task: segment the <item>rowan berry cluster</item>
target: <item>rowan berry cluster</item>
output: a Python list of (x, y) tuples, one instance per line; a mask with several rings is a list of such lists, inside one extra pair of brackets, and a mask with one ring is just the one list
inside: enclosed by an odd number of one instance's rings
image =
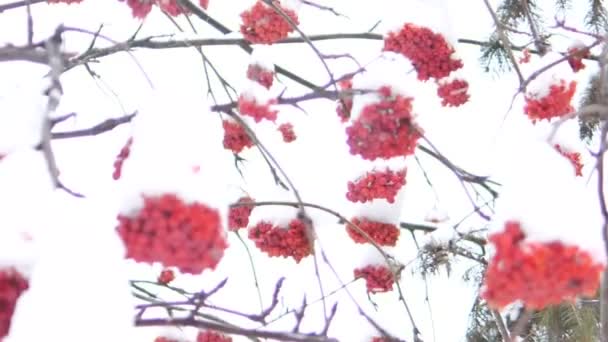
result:
[(391, 291), (394, 283), (394, 277), (392, 272), (387, 266), (383, 265), (369, 265), (364, 267), (355, 269), (354, 274), (355, 278), (361, 278), (365, 279), (366, 283), (367, 293), (378, 293)]
[(583, 63), (583, 59), (590, 57), (590, 50), (582, 45), (582, 47), (578, 46), (574, 46), (570, 48), (569, 47), (568, 51), (568, 60), (567, 58), (568, 63), (574, 72), (577, 72), (585, 68), (585, 64)]
[[(352, 95), (347, 97), (344, 97), (340, 100), (337, 101), (336, 111), (342, 122), (346, 122), (350, 117), (353, 104), (353, 99)], [(339, 82), (338, 85), (342, 91), (347, 91), (352, 90), (353, 84), (351, 79), (347, 79)]]
[(569, 152), (563, 149), (559, 144), (555, 144), (554, 146), (556, 150), (570, 161), (574, 167), (576, 176), (581, 176), (582, 178), (582, 172), (583, 166), (580, 153), (576, 152)]
[(133, 141), (133, 138), (129, 138), (118, 154), (113, 165), (114, 167), (114, 171), (112, 176), (114, 180), (116, 180), (120, 179), (122, 172), (122, 167), (125, 160), (129, 157), (130, 153), (130, 149), (132, 145)]
[(254, 145), (253, 142), (243, 126), (239, 123), (235, 121), (231, 120), (223, 120), (222, 125), (224, 131), (223, 144), (224, 148), (228, 149), (235, 153), (240, 153), (243, 149), (251, 147)]
[(550, 85), (549, 93), (545, 97), (538, 98), (527, 95), (525, 96), (526, 103), (524, 109), (525, 114), (534, 122), (545, 119), (546, 121), (556, 117), (560, 117), (574, 111), (571, 101), (575, 93), (577, 84), (575, 81), (567, 82), (561, 79), (558, 84), (554, 84)]
[(215, 209), (201, 203), (186, 203), (175, 194), (167, 194), (160, 196), (143, 196), (145, 206), (133, 215), (118, 215), (119, 224), (117, 229), (127, 249), (127, 257), (139, 262), (150, 263), (158, 262), (167, 267), (176, 267), (183, 273), (198, 274), (207, 269), (214, 269), (221, 259), (227, 246), (219, 212)]
[(278, 128), (279, 131), (282, 135), (283, 140), (285, 143), (289, 143), (294, 141), (295, 139), (296, 141), (296, 135), (294, 131), (293, 125), (290, 123), (282, 123)]
[(257, 123), (265, 119), (271, 121), (275, 121), (277, 117), (278, 111), (271, 108), (272, 105), (277, 103), (275, 99), (270, 99), (267, 103), (263, 104), (258, 103), (256, 99), (241, 95), (238, 102), (238, 109), (241, 114), (252, 117), (255, 121)]
[(47, 0), (47, 3), (51, 4), (56, 3), (60, 3), (71, 4), (76, 3), (80, 3), (84, 0)]
[(274, 78), (274, 74), (272, 70), (268, 70), (259, 65), (255, 64), (249, 64), (247, 71), (247, 78), (263, 86), (267, 89), (270, 89), (272, 86)]
[[(197, 333), (196, 342), (232, 342), (232, 338), (230, 337), (214, 331), (201, 331)], [(159, 336), (153, 342), (181, 342), (170, 338)]]
[[(294, 29), (290, 23), (279, 13), (273, 8), (262, 1), (258, 0), (254, 6), (248, 10), (241, 13), (242, 24), (240, 30), (247, 41), (256, 44), (272, 44), (287, 37)], [(277, 1), (273, 0), (274, 4), (281, 9), (284, 14), (290, 18), (295, 25), (299, 25), (299, 20), (297, 15), (294, 11), (284, 7)]]
[(348, 137), (347, 142), (350, 148), (350, 154), (359, 155), (365, 160), (388, 159), (393, 157), (413, 155), (418, 140), (421, 136), (420, 131), (413, 121), (412, 106), (412, 98), (393, 93), (390, 87), (386, 86), (379, 89), (381, 100), (375, 103), (371, 103), (363, 108), (359, 116), (345, 129)]
[(442, 100), (442, 106), (446, 107), (447, 106), (457, 107), (467, 102), (469, 99), (468, 89), (469, 85), (467, 81), (462, 79), (456, 79), (444, 82), (440, 81), (438, 83), (437, 94)]
[(556, 305), (566, 300), (573, 300), (578, 295), (589, 296), (594, 295), (598, 288), (603, 265), (594, 261), (589, 253), (573, 245), (566, 245), (560, 241), (540, 243), (526, 241), (526, 236), (523, 232), (520, 223), (516, 221), (507, 221), (503, 232), (492, 234), (489, 239), (495, 247), (496, 251), (488, 266), (485, 277), (485, 289), (482, 295), (491, 307), (500, 309), (517, 300), (521, 300), (529, 309), (542, 309), (551, 305)]
[(261, 221), (249, 229), (248, 236), (260, 250), (266, 253), (271, 257), (291, 257), (298, 263), (305, 257), (312, 253), (311, 244), (307, 236), (305, 223), (300, 220), (293, 218), (286, 227), (276, 226), (267, 221)]
[(10, 329), (12, 318), (16, 305), (17, 301), (23, 292), (29, 288), (29, 282), (16, 269), (12, 268), (6, 268), (0, 269), (0, 340), (7, 336)]
[(385, 199), (391, 204), (395, 202), (395, 198), (398, 192), (405, 184), (406, 170), (398, 171), (396, 172), (389, 169), (382, 171), (377, 170), (370, 172), (368, 172), (362, 177), (353, 182), (348, 182), (348, 191), (346, 195), (348, 200), (355, 203), (358, 202), (364, 203), (376, 199)]
[(175, 275), (172, 269), (163, 269), (159, 275), (157, 281), (158, 283), (166, 285), (168, 284), (175, 279)]
[[(374, 221), (363, 218), (352, 218), (351, 223), (356, 226), (364, 232), (377, 244), (383, 246), (395, 246), (400, 234), (400, 229), (393, 224)], [(353, 241), (360, 244), (369, 243), (368, 239), (357, 231), (355, 227), (347, 224), (347, 232)]]
[(424, 81), (431, 78), (440, 79), (449, 76), (450, 73), (463, 67), (462, 60), (453, 58), (455, 50), (442, 34), (436, 33), (429, 28), (420, 26), (410, 23), (405, 23), (399, 32), (391, 32), (384, 38), (384, 51), (389, 51), (399, 53), (408, 58), (412, 63), (417, 72), (418, 79)]
[[(238, 229), (247, 227), (249, 224), (249, 219), (254, 207), (246, 205), (242, 205), (240, 206), (230, 207), (229, 211), (228, 226), (229, 231), (237, 231)], [(241, 197), (236, 203), (254, 203), (253, 199), (249, 197)]]

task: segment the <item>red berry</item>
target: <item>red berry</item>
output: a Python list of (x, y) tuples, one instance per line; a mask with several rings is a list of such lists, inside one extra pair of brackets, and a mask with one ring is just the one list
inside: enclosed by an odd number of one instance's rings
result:
[(417, 72), (419, 80), (427, 80), (431, 78), (441, 79), (447, 76), (452, 72), (461, 68), (463, 64), (461, 60), (453, 58), (454, 49), (442, 34), (435, 33), (428, 28), (415, 25), (410, 23), (405, 23), (399, 32), (391, 32), (384, 38), (384, 51), (389, 51), (399, 53), (408, 58), (412, 63)]
[(271, 223), (266, 221), (262, 221), (251, 227), (248, 234), (249, 238), (253, 241), (260, 250), (267, 253), (271, 257), (291, 257), (298, 263), (305, 257), (312, 253), (311, 244), (307, 236), (305, 224), (301, 221), (297, 219), (293, 219), (289, 223), (287, 227), (283, 227), (275, 226)]
[(442, 106), (446, 107), (447, 106), (457, 107), (465, 103), (469, 100), (468, 87), (468, 83), (466, 80), (458, 79), (453, 80), (444, 82), (439, 81), (437, 91), (438, 96), (442, 99)]
[(144, 196), (144, 207), (131, 216), (118, 215), (119, 224), (118, 231), (127, 248), (127, 257), (140, 262), (151, 263), (158, 262), (167, 267), (176, 267), (183, 273), (198, 274), (207, 269), (214, 269), (221, 259), (227, 246), (219, 212), (201, 203), (186, 203), (174, 194), (167, 194), (155, 197)]
[(576, 90), (577, 83), (574, 80), (568, 83), (562, 79), (558, 84), (551, 84), (549, 94), (541, 98), (536, 98), (526, 95), (525, 99), (526, 101), (524, 111), (533, 122), (544, 119), (548, 120), (568, 114), (574, 111), (571, 101)]
[(273, 71), (268, 70), (256, 64), (249, 64), (247, 72), (247, 78), (253, 81), (258, 83), (268, 89), (270, 89), (273, 83), (274, 75)]
[(217, 332), (211, 331), (202, 331), (198, 333), (197, 337), (196, 342), (232, 342), (232, 338), (224, 335)]
[(363, 176), (353, 182), (348, 182), (348, 191), (346, 195), (348, 200), (355, 203), (359, 202), (363, 203), (377, 199), (385, 199), (390, 203), (394, 203), (395, 197), (400, 189), (405, 185), (405, 180), (406, 170), (395, 172), (387, 168), (385, 171), (376, 171), (368, 172)]
[[(383, 246), (395, 246), (400, 234), (400, 229), (393, 224), (374, 221), (363, 218), (354, 218), (350, 221), (368, 235), (377, 244)], [(358, 232), (355, 228), (347, 224), (347, 232), (353, 241), (360, 244), (369, 243), (368, 239), (363, 235)]]
[(13, 268), (0, 269), (0, 340), (7, 336), (10, 329), (12, 318), (16, 305), (17, 301), (23, 292), (29, 288), (29, 282), (18, 272)]
[(125, 160), (129, 157), (130, 153), (130, 149), (132, 145), (133, 141), (133, 138), (129, 138), (125, 144), (122, 148), (120, 152), (117, 156), (114, 163), (114, 171), (112, 176), (114, 180), (116, 180), (120, 179), (122, 171), (122, 167)]
[(235, 153), (240, 153), (243, 149), (251, 147), (254, 145), (250, 137), (247, 133), (245, 129), (240, 123), (230, 120), (223, 120), (222, 124), (224, 131), (223, 145), (226, 149), (230, 150)]
[(595, 294), (599, 286), (600, 278), (604, 266), (594, 261), (589, 253), (573, 245), (567, 245), (560, 241), (542, 243), (538, 242), (526, 241), (526, 236), (523, 232), (520, 223), (516, 221), (507, 221), (502, 232), (492, 234), (489, 239), (494, 246), (496, 251), (487, 268), (484, 281), (485, 289), (481, 295), (492, 308), (500, 309), (517, 300), (521, 300), (527, 308), (539, 310), (551, 305), (557, 305), (564, 301), (573, 300), (577, 295), (590, 296)]
[(554, 146), (558, 152), (568, 159), (572, 164), (575, 170), (576, 177), (577, 176), (581, 176), (582, 178), (582, 172), (583, 166), (580, 153), (574, 152), (568, 152), (562, 149), (560, 145), (559, 144), (555, 144)]
[(576, 46), (568, 49), (569, 56), (567, 60), (570, 66), (575, 73), (585, 68), (585, 64), (583, 63), (583, 59), (590, 56), (590, 50), (584, 46), (580, 47)]
[(162, 270), (157, 280), (158, 283), (167, 285), (168, 284), (175, 279), (175, 275), (173, 271), (170, 269), (166, 269)]
[[(248, 10), (241, 13), (242, 24), (240, 30), (246, 39), (252, 43), (271, 44), (287, 37), (294, 29), (287, 20), (286, 20), (276, 11), (262, 1), (258, 0), (254, 6)], [(278, 1), (272, 0), (276, 5), (281, 8), (286, 15), (292, 20), (295, 25), (299, 25), (299, 20), (295, 12), (280, 5)]]
[(529, 63), (531, 59), (531, 55), (530, 50), (526, 49), (525, 49), (521, 52), (523, 52), (523, 57), (520, 58), (519, 61), (520, 64), (524, 64)]
[(293, 125), (290, 123), (284, 123), (279, 126), (278, 129), (281, 133), (283, 138), (283, 141), (287, 143), (293, 142), (296, 138), (296, 137), (295, 133), (293, 129)]
[[(229, 212), (228, 226), (229, 230), (233, 231), (237, 231), (238, 229), (247, 227), (249, 223), (249, 219), (252, 212), (254, 208), (253, 206), (241, 205), (242, 206), (230, 207)], [(253, 199), (249, 197), (243, 197), (238, 200), (238, 203), (254, 203)]]
[(354, 270), (354, 274), (355, 278), (364, 278), (366, 282), (367, 292), (372, 293), (386, 292), (391, 291), (394, 283), (394, 277), (391, 271), (387, 266), (383, 265), (369, 265), (362, 268), (358, 268)]
[(277, 102), (273, 99), (266, 103), (262, 104), (258, 103), (255, 99), (251, 99), (244, 96), (240, 96), (238, 103), (238, 109), (241, 114), (254, 118), (255, 122), (259, 122), (265, 119), (271, 121), (275, 121), (277, 117), (278, 111), (272, 109), (271, 106)]

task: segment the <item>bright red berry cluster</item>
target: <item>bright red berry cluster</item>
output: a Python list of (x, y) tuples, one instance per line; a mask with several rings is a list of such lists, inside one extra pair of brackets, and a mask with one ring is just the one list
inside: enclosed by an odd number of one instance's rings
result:
[(491, 307), (500, 309), (517, 300), (521, 300), (529, 309), (542, 309), (551, 305), (556, 305), (565, 300), (572, 300), (579, 295), (589, 296), (594, 294), (598, 288), (603, 265), (595, 262), (589, 254), (575, 246), (565, 245), (559, 241), (547, 243), (527, 242), (519, 222), (513, 221), (508, 221), (503, 232), (492, 234), (489, 239), (495, 247), (496, 251), (488, 266), (485, 277), (485, 289), (482, 295)]
[[(229, 211), (228, 226), (229, 230), (233, 231), (237, 231), (238, 229), (247, 227), (249, 224), (249, 219), (254, 207), (246, 205), (239, 205), (241, 206), (230, 207)], [(254, 203), (253, 199), (249, 197), (241, 197), (236, 203)]]
[(275, 226), (271, 223), (266, 221), (262, 221), (250, 228), (248, 236), (261, 251), (265, 252), (271, 257), (292, 257), (298, 263), (305, 257), (312, 253), (311, 244), (307, 236), (305, 224), (300, 220), (294, 219), (289, 222), (288, 227), (281, 227)]
[(350, 148), (350, 154), (359, 155), (365, 160), (386, 159), (394, 157), (410, 155), (414, 153), (417, 142), (421, 135), (418, 127), (414, 124), (412, 116), (412, 98), (392, 93), (391, 87), (383, 87), (378, 90), (382, 98), (379, 102), (370, 104), (364, 107), (359, 116), (351, 125), (345, 129), (348, 137), (347, 142)]
[(133, 138), (129, 138), (118, 154), (113, 165), (114, 165), (114, 171), (112, 176), (114, 180), (116, 180), (120, 179), (122, 171), (122, 167), (125, 160), (127, 159), (130, 154), (130, 149), (133, 142)]
[(561, 148), (560, 144), (555, 144), (554, 146), (558, 152), (568, 159), (572, 164), (575, 170), (576, 177), (577, 176), (581, 176), (582, 178), (582, 172), (583, 166), (580, 153), (576, 152), (568, 152)]
[[(250, 43), (271, 44), (287, 37), (294, 29), (288, 21), (279, 13), (262, 1), (258, 0), (254, 6), (241, 14), (242, 23), (240, 31)], [(295, 12), (280, 5), (278, 1), (273, 0), (274, 4), (278, 6), (292, 20), (295, 25), (299, 25), (299, 20)]]
[(294, 131), (293, 126), (291, 123), (284, 123), (279, 126), (278, 129), (281, 132), (282, 136), (284, 142), (288, 143), (292, 142), (296, 139), (296, 135)]
[(383, 265), (369, 265), (362, 268), (358, 268), (354, 270), (354, 274), (355, 278), (362, 278), (366, 280), (367, 293), (375, 293), (386, 292), (391, 291), (394, 283), (394, 277), (391, 271), (387, 266)]
[(224, 148), (228, 149), (235, 153), (240, 153), (243, 149), (251, 147), (254, 145), (250, 137), (247, 133), (245, 129), (240, 123), (230, 120), (223, 120), (222, 124), (224, 131), (223, 144)]
[(377, 199), (385, 199), (391, 204), (395, 202), (395, 197), (400, 189), (405, 185), (406, 170), (398, 171), (396, 172), (389, 169), (382, 171), (375, 170), (371, 172), (367, 172), (364, 176), (358, 179), (354, 182), (348, 182), (348, 191), (346, 195), (348, 200), (355, 203), (359, 202), (363, 203)]
[(568, 49), (568, 57), (567, 61), (574, 72), (577, 72), (585, 68), (585, 64), (583, 63), (583, 59), (590, 57), (590, 50), (585, 47), (572, 47)]
[[(400, 229), (393, 224), (374, 221), (363, 218), (354, 218), (350, 221), (368, 235), (377, 244), (383, 246), (395, 246), (400, 234)], [(366, 237), (361, 234), (353, 227), (347, 224), (347, 232), (353, 241), (360, 244), (369, 243)]]
[(7, 268), (3, 269), (0, 269), (0, 341), (5, 337), (6, 337), (10, 329), (12, 318), (16, 305), (17, 301), (23, 292), (29, 288), (29, 283), (18, 271), (13, 268)]
[(442, 34), (436, 33), (428, 28), (415, 25), (411, 23), (406, 23), (399, 32), (391, 32), (384, 38), (384, 51), (389, 51), (399, 53), (408, 58), (412, 63), (418, 74), (418, 79), (423, 81), (432, 78), (440, 79), (446, 77), (452, 72), (463, 67), (463, 64), (461, 60), (453, 58), (454, 49)]
[(232, 338), (224, 335), (220, 333), (213, 331), (200, 331), (197, 336), (197, 338), (196, 342), (232, 342)]
[(163, 269), (158, 277), (157, 281), (158, 283), (167, 285), (168, 284), (175, 279), (175, 275), (172, 269)]
[[(188, 14), (191, 12), (182, 6), (175, 0), (126, 0), (128, 7), (129, 6), (131, 8), (133, 17), (142, 19), (146, 17), (151, 11), (153, 6), (156, 5), (162, 10), (171, 16), (178, 16), (184, 14)], [(209, 0), (200, 0), (199, 3), (201, 7), (207, 9)], [(62, 1), (76, 1), (74, 0), (59, 0)], [(125, 0), (118, 0), (122, 2)]]
[(577, 83), (574, 80), (568, 83), (562, 79), (558, 84), (551, 84), (549, 94), (539, 99), (526, 96), (526, 103), (524, 109), (524, 111), (533, 122), (544, 119), (549, 120), (556, 117), (560, 117), (574, 111), (571, 101), (576, 90)]
[(247, 78), (263, 86), (267, 89), (270, 89), (273, 83), (274, 78), (274, 74), (273, 72), (262, 67), (256, 64), (249, 64), (247, 71)]
[(446, 107), (447, 106), (457, 107), (465, 103), (469, 100), (468, 88), (469, 86), (467, 81), (462, 79), (455, 79), (448, 82), (438, 82), (437, 94), (442, 100), (442, 106)]
[[(344, 97), (340, 100), (337, 101), (337, 106), (336, 111), (342, 122), (346, 122), (350, 117), (351, 112), (353, 104), (353, 100), (352, 95), (348, 97)], [(338, 84), (341, 90), (346, 91), (352, 90), (353, 82), (352, 84), (352, 79), (347, 79), (339, 82)]]
[(238, 103), (238, 109), (241, 114), (254, 118), (255, 122), (257, 123), (265, 119), (271, 121), (275, 121), (277, 117), (278, 111), (271, 108), (271, 105), (276, 104), (276, 100), (271, 100), (265, 104), (260, 104), (255, 100), (244, 96), (240, 96)]
[(118, 231), (127, 248), (127, 257), (140, 262), (152, 263), (159, 262), (166, 267), (176, 267), (183, 273), (198, 274), (207, 269), (214, 269), (221, 259), (227, 246), (219, 212), (217, 210), (200, 203), (187, 204), (174, 194), (167, 194), (157, 197), (144, 196), (144, 206), (139, 212), (132, 216), (118, 215), (119, 222)]

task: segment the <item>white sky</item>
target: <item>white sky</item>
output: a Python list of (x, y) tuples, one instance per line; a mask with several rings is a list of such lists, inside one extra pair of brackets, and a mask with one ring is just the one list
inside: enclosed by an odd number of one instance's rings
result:
[[(523, 103), (519, 98), (504, 127), (501, 123), (518, 82), (514, 75), (505, 74), (498, 78), (483, 72), (477, 63), (478, 47), (458, 45), (458, 52), (465, 62), (463, 72), (470, 85), (471, 101), (460, 109), (444, 109), (437, 98), (416, 98), (415, 109), (424, 116), (423, 124), (430, 140), (457, 165), (478, 174), (503, 170), (505, 153), (509, 153), (510, 143), (531, 132), (521, 111)], [(334, 171), (345, 155), (332, 101), (311, 101), (302, 105), (309, 115), (293, 108), (281, 108), (280, 118), (293, 123), (299, 139), (293, 145), (283, 145), (271, 127), (258, 126), (260, 136), (292, 178), (306, 201), (322, 203), (347, 215), (353, 209), (346, 207), (335, 183), (346, 182), (344, 171)], [(131, 56), (124, 53), (102, 58), (101, 63), (90, 65), (103, 79), (105, 85), (93, 81), (84, 68), (75, 68), (61, 77), (65, 93), (58, 112), (77, 112), (78, 117), (60, 126), (66, 130), (88, 127), (109, 118), (143, 108), (156, 96)], [(411, 267), (406, 269), (401, 283), (408, 303), (414, 310), (414, 317), (426, 341), (462, 341), (474, 292), (459, 279), (467, 265), (463, 264), (455, 268), (450, 280), (443, 276), (430, 279), (428, 290), (435, 326), (433, 330), (426, 305), (424, 281), (418, 276), (410, 276)], [(126, 125), (102, 136), (54, 142), (62, 178), (66, 185), (88, 196), (112, 201), (116, 187), (111, 178), (113, 160), (131, 132)], [(206, 92), (201, 58), (194, 49), (142, 50), (133, 53), (159, 93), (180, 96), (175, 108), (191, 110), (205, 106), (198, 98)], [(70, 6), (40, 4), (33, 7), (36, 40), (45, 39), (59, 23), (95, 31), (103, 23), (102, 34), (121, 42), (132, 35), (138, 24), (124, 3), (117, 1), (85, 0), (83, 4)], [(305, 6), (300, 14), (301, 29), (307, 34), (367, 31), (380, 18), (393, 22), (403, 13), (416, 10), (414, 2), (382, 0), (371, 2), (329, 0), (322, 3), (348, 15), (348, 20)], [(175, 283), (195, 289), (209, 288), (228, 275), (228, 286), (217, 294), (214, 302), (245, 311), (258, 310), (258, 303), (246, 252), (238, 240), (231, 236), (231, 247), (215, 272), (206, 272), (200, 277), (180, 277)], [(309, 299), (319, 297), (311, 257), (295, 267), (291, 261), (271, 260), (256, 252), (255, 261), (263, 297), (267, 303), (278, 276), (287, 276), (282, 299), (287, 306), (299, 305), (305, 292)], [(322, 245), (345, 281), (352, 279), (353, 263), (364, 261), (366, 250), (345, 241), (344, 229), (325, 216), (315, 214)], [(493, 26), (482, 1), (456, 2), (445, 0), (456, 37), (484, 40)], [(419, 156), (437, 191), (441, 206), (457, 221), (472, 209), (454, 176), (429, 157)], [(319, 85), (328, 81), (325, 71), (308, 45), (273, 46), (275, 62)], [(402, 220), (420, 223), (435, 203), (435, 198), (414, 161), (410, 159)], [(237, 47), (204, 47), (205, 53), (225, 77), (238, 89), (242, 83), (249, 57)], [(381, 310), (373, 314), (390, 332), (411, 341), (411, 327), (395, 292), (374, 296)], [(360, 319), (348, 298), (341, 293), (337, 317), (330, 332), (345, 341), (365, 341), (374, 331), (352, 321)], [(244, 169), (248, 189), (259, 199), (276, 199), (277, 193), (267, 169), (254, 149), (242, 154), (250, 161)], [(22, 63), (0, 63), (0, 94), (36, 82), (45, 71), (43, 67)], [(314, 45), (327, 54), (348, 52), (364, 63), (378, 55), (382, 41), (322, 41)], [(0, 43), (24, 44), (26, 35), (25, 9), (0, 14)], [(238, 29), (239, 13), (254, 2), (242, 0), (223, 1), (211, 0), (208, 12), (234, 30)], [(176, 32), (175, 26), (154, 8), (138, 37)], [(416, 250), (410, 236), (405, 231), (394, 253), (404, 263), (415, 258)], [(235, 191), (240, 184), (227, 151), (224, 160), (213, 162), (225, 173), (229, 191)], [(70, 32), (66, 39), (66, 49), (80, 53), (90, 44), (90, 36)], [(354, 62), (343, 59), (327, 62), (337, 75), (355, 70)], [(319, 305), (311, 308), (302, 328), (319, 329)], [(133, 266), (131, 270), (133, 278), (154, 279), (157, 270)], [(210, 27), (193, 18), (200, 37), (221, 36)], [(340, 286), (325, 267), (323, 281), (327, 290)], [(287, 80), (288, 94), (297, 95), (307, 91)], [(351, 287), (353, 293), (364, 294), (364, 283), (358, 282)], [(141, 341), (152, 341), (153, 331), (142, 333)], [(222, 104), (226, 100), (220, 87), (214, 89)], [(362, 294), (359, 301), (369, 311), (373, 310)], [(276, 325), (290, 328), (288, 318)], [(186, 29), (188, 24), (183, 17), (176, 20)], [(589, 68), (578, 77), (587, 78)], [(108, 42), (99, 41), (99, 46), (108, 46)], [(114, 210), (116, 202), (107, 205)], [(495, 139), (499, 131), (503, 139)], [(272, 89), (280, 93), (281, 86)]]

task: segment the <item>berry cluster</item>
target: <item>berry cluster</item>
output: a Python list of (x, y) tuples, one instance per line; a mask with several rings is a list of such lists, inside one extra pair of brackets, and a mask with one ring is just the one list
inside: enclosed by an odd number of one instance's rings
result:
[(270, 70), (268, 70), (256, 64), (249, 64), (247, 71), (247, 78), (263, 86), (267, 89), (270, 89), (273, 83), (274, 77), (274, 73)]
[(590, 50), (584, 46), (582, 47), (575, 46), (568, 49), (568, 57), (567, 61), (574, 72), (577, 72), (585, 68), (585, 64), (583, 63), (583, 59), (590, 57)]
[(583, 166), (580, 153), (576, 152), (567, 152), (566, 150), (562, 149), (560, 145), (559, 144), (555, 144), (554, 146), (556, 150), (570, 161), (574, 167), (576, 176), (581, 176), (582, 178), (582, 172)]
[(163, 269), (157, 279), (157, 282), (161, 284), (167, 285), (168, 284), (175, 279), (175, 275), (172, 269)]
[(358, 202), (364, 203), (376, 199), (385, 199), (391, 204), (395, 202), (395, 197), (400, 189), (405, 185), (406, 170), (398, 171), (397, 172), (387, 169), (384, 171), (376, 171), (368, 172), (362, 177), (353, 182), (348, 182), (348, 191), (346, 195), (348, 200), (355, 203)]
[(573, 111), (574, 109), (571, 102), (575, 92), (577, 83), (574, 80), (568, 83), (562, 79), (558, 84), (552, 84), (549, 90), (549, 94), (539, 99), (527, 96), (525, 97), (526, 103), (524, 109), (524, 111), (533, 122), (544, 119), (549, 120), (556, 117), (560, 117)]
[(140, 262), (152, 263), (159, 262), (166, 267), (176, 267), (183, 273), (198, 274), (207, 269), (214, 269), (222, 257), (227, 246), (219, 212), (217, 210), (200, 203), (187, 204), (174, 194), (167, 194), (157, 197), (144, 196), (144, 207), (132, 216), (118, 215), (119, 222), (118, 231), (127, 248), (127, 257)]
[(469, 86), (467, 81), (462, 79), (455, 79), (448, 82), (438, 82), (437, 94), (442, 100), (442, 106), (446, 107), (447, 106), (457, 107), (465, 103), (469, 100), (468, 87)]
[(289, 222), (288, 227), (281, 227), (275, 226), (271, 223), (266, 221), (262, 221), (250, 228), (248, 236), (261, 251), (265, 252), (271, 257), (292, 257), (298, 263), (305, 257), (312, 253), (311, 244), (307, 236), (305, 224), (300, 220), (294, 219)]
[[(247, 41), (256, 44), (271, 44), (287, 37), (294, 29), (288, 21), (279, 13), (262, 1), (258, 0), (254, 6), (248, 10), (241, 13), (242, 24), (240, 30)], [(299, 25), (299, 20), (295, 12), (280, 5), (278, 1), (273, 0), (273, 3), (283, 11), (291, 20), (295, 25)]]
[(254, 118), (256, 124), (264, 119), (271, 121), (275, 121), (277, 117), (278, 111), (271, 108), (272, 104), (276, 104), (276, 100), (271, 100), (265, 104), (260, 104), (254, 99), (244, 96), (240, 96), (238, 103), (238, 109), (241, 114)]
[(56, 3), (60, 3), (71, 4), (76, 3), (80, 3), (84, 0), (47, 0), (47, 3), (51, 4)]
[(116, 180), (120, 179), (122, 171), (122, 167), (124, 162), (128, 157), (130, 154), (130, 149), (133, 142), (133, 138), (129, 138), (118, 154), (113, 165), (114, 167), (114, 171), (112, 176), (114, 180)]
[(452, 58), (455, 50), (443, 35), (434, 32), (428, 28), (415, 25), (411, 23), (406, 23), (399, 32), (391, 32), (384, 38), (384, 51), (389, 51), (399, 53), (408, 58), (412, 63), (418, 74), (418, 79), (423, 81), (433, 78), (440, 79), (448, 76), (451, 72), (462, 68), (463, 64), (461, 60)]
[(224, 131), (223, 144), (224, 148), (228, 149), (235, 153), (240, 153), (243, 149), (251, 147), (254, 145), (250, 137), (247, 133), (245, 129), (240, 123), (230, 120), (223, 120), (222, 124)]
[(530, 50), (526, 49), (525, 49), (521, 52), (523, 52), (523, 56), (520, 58), (518, 62), (521, 64), (525, 64), (530, 62), (531, 58), (531, 55)]
[[(400, 234), (400, 230), (393, 224), (374, 221), (363, 218), (352, 218), (351, 223), (359, 228), (364, 232), (377, 244), (383, 246), (395, 246)], [(361, 234), (353, 227), (347, 224), (347, 232), (353, 241), (360, 244), (369, 243), (366, 237)]]
[[(338, 99), (336, 111), (342, 122), (346, 122), (350, 117), (351, 112), (353, 104), (353, 99), (352, 95), (347, 97), (343, 97), (340, 101)], [(338, 85), (342, 91), (348, 91), (352, 90), (352, 79), (347, 79), (339, 82)]]
[(394, 277), (391, 271), (387, 266), (383, 265), (369, 265), (362, 268), (358, 268), (354, 270), (354, 274), (355, 278), (361, 278), (365, 279), (366, 283), (367, 293), (375, 293), (386, 292), (391, 291), (394, 283)]
[(405, 97), (397, 94), (392, 94), (390, 87), (381, 87), (379, 91), (382, 99), (378, 102), (370, 104), (364, 107), (359, 116), (351, 125), (345, 129), (348, 137), (347, 142), (350, 148), (350, 154), (359, 155), (365, 160), (386, 159), (399, 156), (405, 156), (413, 154), (418, 140), (421, 135), (419, 128), (415, 126), (412, 116), (412, 98)]
[[(254, 207), (246, 205), (241, 205), (239, 206), (230, 207), (229, 211), (228, 224), (228, 229), (231, 231), (237, 231), (238, 229), (247, 227), (249, 224), (249, 219)], [(236, 203), (254, 203), (253, 199), (249, 197), (241, 197)]]
[(197, 338), (196, 342), (232, 342), (232, 338), (224, 335), (220, 333), (213, 331), (200, 331), (197, 336)]
[(12, 318), (16, 305), (17, 301), (23, 292), (29, 288), (29, 283), (18, 271), (13, 268), (7, 268), (3, 269), (0, 269), (0, 341), (5, 337), (6, 337), (10, 329)]
[(521, 300), (529, 309), (542, 309), (551, 305), (556, 305), (565, 300), (572, 300), (579, 295), (593, 295), (598, 288), (603, 265), (596, 263), (588, 253), (575, 246), (564, 245), (561, 241), (545, 243), (527, 242), (519, 222), (513, 221), (507, 221), (503, 232), (492, 234), (489, 239), (495, 247), (496, 251), (488, 266), (485, 277), (485, 289), (482, 295), (491, 307), (500, 309), (517, 300)]
[[(156, 5), (170, 16), (178, 16), (184, 14), (190, 14), (189, 10), (180, 5), (177, 0), (118, 0), (121, 1), (126, 1), (128, 6), (131, 8), (133, 17), (143, 19), (151, 12), (153, 6)], [(207, 9), (209, 0), (200, 0), (199, 3), (201, 7)], [(71, 1), (74, 2), (78, 0), (56, 0), (55, 1), (67, 2)]]
[(281, 132), (282, 136), (284, 142), (288, 143), (292, 142), (297, 138), (293, 129), (293, 125), (290, 123), (284, 123), (279, 126), (278, 129)]
[(371, 341), (372, 342), (389, 342), (389, 340), (388, 340), (383, 337), (373, 337)]

